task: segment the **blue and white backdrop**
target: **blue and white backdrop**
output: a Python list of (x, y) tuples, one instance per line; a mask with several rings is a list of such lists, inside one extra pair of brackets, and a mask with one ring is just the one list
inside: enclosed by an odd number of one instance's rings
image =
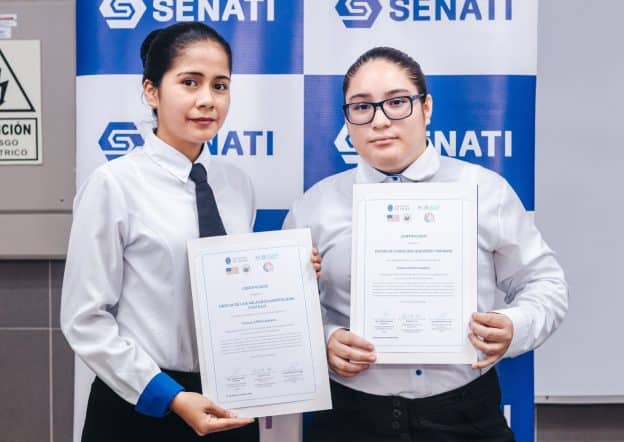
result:
[[(256, 230), (278, 229), (292, 201), (315, 182), (331, 174), (353, 167), (359, 159), (348, 138), (340, 108), (342, 75), (359, 54), (374, 46), (387, 45), (402, 49), (419, 61), (426, 73), (435, 107), (428, 135), (433, 144), (446, 155), (457, 157), (498, 171), (511, 183), (529, 211), (534, 209), (534, 130), (538, 0), (101, 0), (77, 2), (77, 183), (78, 187), (95, 167), (141, 146), (153, 123), (150, 110), (142, 99), (139, 45), (149, 31), (180, 21), (203, 21), (215, 27), (232, 44), (234, 55), (231, 111), (222, 130), (207, 146), (212, 154), (236, 163), (252, 177), (256, 188), (258, 208)], [(498, 367), (503, 386), (504, 411), (519, 441), (533, 441), (533, 355), (503, 361)], [(78, 360), (76, 373), (75, 436), (81, 429), (90, 377)], [(290, 441), (276, 434), (282, 421), (262, 422), (264, 440)]]

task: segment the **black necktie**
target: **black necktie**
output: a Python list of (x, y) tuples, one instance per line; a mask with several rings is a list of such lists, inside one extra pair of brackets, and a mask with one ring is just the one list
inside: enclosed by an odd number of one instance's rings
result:
[(198, 212), (199, 236), (202, 237), (225, 235), (226, 232), (219, 214), (213, 192), (207, 181), (207, 174), (203, 164), (197, 163), (192, 166), (190, 174), (190, 179), (195, 182), (196, 188), (196, 201)]

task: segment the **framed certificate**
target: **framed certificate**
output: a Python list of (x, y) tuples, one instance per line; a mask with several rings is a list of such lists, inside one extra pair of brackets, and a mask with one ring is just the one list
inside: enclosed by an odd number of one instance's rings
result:
[(362, 184), (354, 186), (353, 205), (351, 304), (351, 330), (374, 344), (378, 364), (468, 364), (477, 360), (477, 353), (468, 340), (470, 315), (477, 310), (477, 187), (461, 183), (401, 183), (397, 184)]
[(297, 413), (332, 408), (325, 351), (325, 345), (316, 275), (310, 260), (312, 246), (310, 229), (290, 230), (204, 238), (188, 241), (188, 251), (203, 393), (219, 405), (234, 411), (241, 417), (258, 417)]

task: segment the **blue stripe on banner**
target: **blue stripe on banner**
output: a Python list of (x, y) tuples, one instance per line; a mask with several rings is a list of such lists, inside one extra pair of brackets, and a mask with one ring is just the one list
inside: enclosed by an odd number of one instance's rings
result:
[(515, 435), (517, 442), (534, 442), (534, 352), (529, 352), (512, 359), (504, 359), (497, 365), (497, 369), (502, 389), (502, 404), (511, 406), (510, 410), (511, 418), (511, 427)]
[(282, 225), (283, 221), (287, 214), (289, 210), (280, 210), (267, 209), (263, 210), (257, 210), (256, 214), (256, 218), (254, 226), (254, 232), (270, 231), (275, 230), (281, 230)]
[(348, 169), (354, 166), (352, 162), (355, 152), (343, 128), (344, 124), (341, 107), (344, 101), (341, 90), (343, 76), (319, 76), (305, 75), (304, 81), (304, 190), (309, 189), (315, 183), (328, 176)]
[[(432, 122), (428, 128), (430, 139), (444, 154), (482, 165), (498, 172), (508, 180), (523, 202), (527, 210), (534, 210), (534, 152), (535, 76), (470, 76), (428, 76), (427, 80), (434, 103)], [(355, 153), (345, 130), (341, 107), (343, 100), (341, 89), (342, 76), (305, 76), (305, 133), (304, 190), (326, 176), (353, 167)]]
[(141, 43), (146, 35), (153, 30), (181, 21), (202, 21), (214, 27), (231, 44), (233, 51), (233, 71), (237, 74), (301, 74), (303, 70), (303, 0), (266, 0), (260, 1), (238, 0), (221, 1), (213, 0), (196, 1), (150, 0), (99, 0), (95, 1), (78, 1), (76, 7), (77, 33), (77, 75), (126, 74), (142, 74), (142, 68), (139, 53)]
[(535, 135), (535, 89), (536, 81), (534, 76), (433, 76), (427, 78), (429, 87), (434, 100), (434, 111), (430, 128), (430, 138), (438, 146), (449, 144), (454, 132), (455, 140), (454, 147), (442, 148), (443, 153), (484, 166), (495, 171), (504, 176), (514, 189), (528, 210), (534, 210), (534, 157)]

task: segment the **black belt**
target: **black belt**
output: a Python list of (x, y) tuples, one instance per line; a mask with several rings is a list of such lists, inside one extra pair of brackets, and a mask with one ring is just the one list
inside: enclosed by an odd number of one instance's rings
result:
[[(467, 384), (456, 389), (429, 397), (410, 399), (399, 396), (383, 396), (370, 394), (349, 388), (334, 381), (331, 382), (332, 394), (336, 408), (345, 408), (358, 409), (371, 407), (379, 409), (389, 407), (403, 409), (407, 408), (411, 413), (420, 414), (430, 412), (434, 409), (449, 406), (460, 401), (495, 395), (500, 401), (500, 388), (497, 374), (495, 369), (490, 369), (488, 372)], [(344, 401), (349, 403), (340, 403)]]

